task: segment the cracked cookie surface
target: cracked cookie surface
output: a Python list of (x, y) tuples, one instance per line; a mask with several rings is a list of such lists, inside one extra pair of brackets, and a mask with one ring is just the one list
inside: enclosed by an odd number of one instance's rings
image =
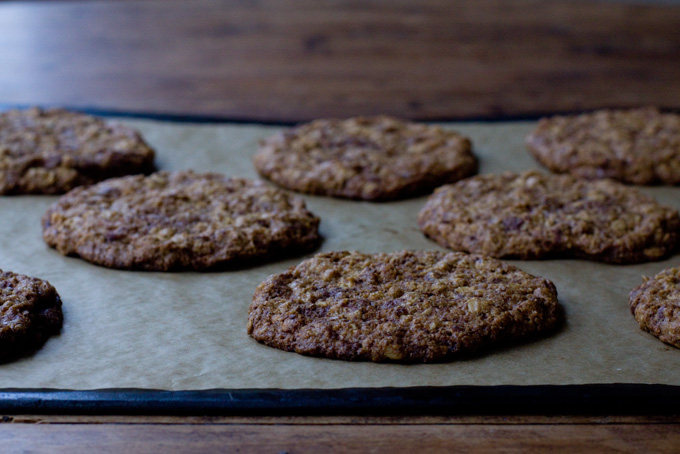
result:
[(680, 267), (666, 269), (651, 278), (644, 278), (643, 283), (630, 293), (629, 301), (631, 312), (642, 329), (652, 334), (667, 344), (680, 348)]
[(16, 357), (38, 348), (46, 341), (48, 337), (59, 332), (63, 323), (62, 302), (54, 287), (44, 280), (7, 271), (0, 270), (0, 361), (5, 361)]
[(552, 282), (540, 277), (533, 276), (498, 260), (456, 252), (426, 251), (407, 251), (373, 254), (343, 251), (318, 254), (283, 273), (271, 276), (257, 287), (250, 307), (247, 331), (253, 338), (269, 346), (308, 355), (348, 360), (415, 362), (443, 361), (486, 345), (534, 335), (554, 328), (560, 319), (556, 290)]
[(130, 174), (147, 173), (153, 170), (154, 152), (145, 142), (137, 131), (121, 123), (61, 109), (48, 109), (32, 108), (24, 110), (11, 110), (0, 114), (0, 194), (60, 194), (78, 186), (87, 185), (109, 178)]
[(630, 184), (662, 184), (675, 185), (680, 184), (680, 114), (662, 113), (653, 107), (624, 110), (602, 110), (579, 115), (554, 117), (541, 119), (537, 127), (526, 139), (527, 148), (538, 161), (553, 172), (568, 173), (587, 179), (611, 178)]
[(581, 180), (568, 175), (547, 175), (532, 170), (521, 174), (511, 173), (479, 175), (438, 189), (432, 194), (419, 214), (418, 223), (423, 233), (444, 247), (501, 258), (536, 259), (555, 257), (575, 257), (614, 263), (635, 263), (662, 259), (674, 251), (678, 242), (680, 219), (677, 210), (659, 204), (653, 199), (632, 188), (611, 180)]
[(304, 201), (261, 182), (209, 173), (182, 172), (158, 172), (145, 177), (140, 175), (110, 179), (89, 187), (77, 188), (64, 195), (48, 209), (43, 218), (43, 239), (62, 254), (79, 256), (88, 261), (111, 268), (168, 271), (184, 269), (201, 270), (224, 264), (251, 259), (307, 250), (317, 245), (319, 240), (318, 229), (319, 219), (306, 209)]
[(375, 201), (399, 199), (422, 194), (444, 184), (459, 180), (475, 173), (477, 169), (477, 161), (472, 153), (469, 139), (451, 131), (435, 126), (403, 121), (386, 116), (352, 118), (343, 120), (331, 119), (317, 120), (280, 133), (263, 141), (253, 160), (256, 170), (263, 176), (283, 187), (300, 192), (334, 197)]

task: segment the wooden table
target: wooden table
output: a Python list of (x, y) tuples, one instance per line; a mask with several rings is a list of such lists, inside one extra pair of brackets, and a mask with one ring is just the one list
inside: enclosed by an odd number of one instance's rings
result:
[[(680, 109), (680, 6), (584, 2), (473, 0), (449, 2), (443, 0), (359, 2), (171, 0), (128, 1), (0, 2), (0, 103), (7, 105), (57, 105), (98, 111), (154, 114), (163, 118), (191, 115), (195, 118), (289, 123), (317, 117), (385, 113), (416, 119), (506, 119), (605, 107), (655, 105), (671, 109)], [(90, 452), (106, 447), (106, 452), (218, 452), (293, 453), (330, 451), (355, 452), (473, 451), (628, 452), (678, 451), (680, 447), (680, 416), (639, 408), (629, 413), (592, 411), (587, 414), (527, 414), (520, 411), (503, 414), (395, 415), (199, 416), (150, 415), (6, 414), (0, 426), (0, 437), (11, 452)]]

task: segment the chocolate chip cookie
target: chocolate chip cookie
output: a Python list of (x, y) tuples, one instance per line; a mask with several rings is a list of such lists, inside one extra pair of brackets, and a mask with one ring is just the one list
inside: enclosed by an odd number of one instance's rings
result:
[(680, 266), (663, 270), (652, 278), (644, 278), (644, 282), (630, 293), (629, 302), (632, 313), (642, 329), (649, 332), (667, 344), (680, 348)]
[(477, 253), (499, 258), (538, 259), (553, 257), (577, 257), (619, 264), (659, 260), (674, 251), (678, 242), (680, 219), (677, 210), (659, 204), (653, 199), (632, 188), (611, 180), (581, 180), (568, 175), (545, 175), (533, 170), (521, 174), (511, 173), (479, 175), (454, 184), (442, 186), (431, 195), (419, 215), (418, 221), (421, 231), (441, 245), (450, 249)]
[(306, 209), (304, 201), (260, 182), (237, 178), (230, 178), (214, 173), (200, 174), (189, 171), (177, 172), (159, 172), (146, 176), (138, 175), (110, 179), (92, 186), (77, 188), (64, 195), (48, 209), (43, 218), (43, 239), (62, 254), (79, 256), (93, 263), (112, 268), (162, 271), (186, 269), (201, 270), (228, 263), (237, 265), (245, 260), (276, 254), (305, 251), (318, 244), (318, 218)]
[(301, 192), (343, 198), (377, 201), (405, 198), (427, 192), (442, 184), (456, 181), (475, 173), (477, 169), (477, 161), (472, 153), (469, 139), (440, 127), (404, 121), (385, 116), (352, 118), (343, 120), (333, 119), (317, 120), (283, 132), (263, 141), (254, 159), (254, 165), (260, 174), (283, 187)]
[(154, 152), (145, 142), (137, 131), (121, 123), (61, 109), (48, 109), (32, 108), (25, 110), (11, 110), (0, 114), (0, 194), (59, 194), (81, 185), (86, 185), (109, 178), (130, 174), (147, 173), (153, 170)]
[(546, 279), (533, 276), (498, 260), (456, 252), (424, 251), (403, 251), (392, 253), (367, 254), (356, 252), (334, 252), (318, 254), (283, 273), (271, 276), (257, 287), (250, 307), (247, 331), (255, 339), (269, 346), (308, 355), (348, 360), (411, 362), (427, 362), (447, 360), (487, 345), (535, 335), (553, 329), (561, 318), (555, 286)]
[(568, 173), (587, 179), (610, 178), (633, 184), (680, 184), (680, 115), (661, 112), (653, 107), (624, 110), (602, 110), (574, 116), (558, 116), (542, 119), (533, 133), (528, 136), (526, 141), (528, 149), (537, 160), (553, 172)]
[(63, 323), (62, 302), (54, 287), (44, 280), (7, 271), (0, 270), (0, 361), (5, 361), (16, 357), (39, 348), (46, 341), (48, 337), (59, 332)]

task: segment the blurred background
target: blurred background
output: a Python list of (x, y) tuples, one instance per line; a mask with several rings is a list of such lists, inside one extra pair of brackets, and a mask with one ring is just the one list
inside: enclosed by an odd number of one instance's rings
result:
[(319, 117), (385, 113), (421, 120), (514, 118), (597, 108), (654, 105), (671, 109), (680, 108), (680, 2), (517, 0), (423, 0), (328, 1), (296, 0), (124, 0), (118, 1), (84, 0), (76, 1), (0, 1), (0, 105), (55, 105), (94, 110), (194, 116), (247, 121), (294, 122)]

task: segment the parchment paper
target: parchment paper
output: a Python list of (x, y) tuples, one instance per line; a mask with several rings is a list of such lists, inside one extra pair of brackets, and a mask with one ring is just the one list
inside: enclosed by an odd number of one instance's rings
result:
[[(547, 277), (556, 284), (567, 322), (559, 332), (538, 340), (491, 350), (477, 357), (430, 365), (404, 365), (351, 362), (306, 357), (260, 345), (245, 334), (247, 312), (254, 288), (264, 278), (298, 263), (303, 257), (233, 271), (160, 273), (109, 270), (78, 259), (65, 257), (44, 245), (41, 236), (40, 216), (57, 197), (45, 196), (0, 197), (0, 268), (46, 279), (55, 286), (63, 299), (65, 320), (61, 334), (52, 338), (34, 355), (0, 366), (0, 388), (47, 388), (84, 389), (123, 387), (186, 390), (217, 388), (323, 388), (525, 384), (652, 383), (680, 385), (680, 352), (639, 329), (628, 309), (628, 292), (641, 282), (641, 275), (651, 275), (680, 262), (678, 255), (664, 261), (632, 266), (619, 266), (574, 260), (512, 262), (525, 271)], [(250, 162), (258, 140), (278, 131), (279, 127), (252, 125), (192, 125), (143, 120), (124, 120), (139, 128), (156, 150), (159, 169), (213, 171), (228, 175), (258, 178)], [(439, 248), (419, 232), (415, 219), (426, 198), (380, 204), (304, 196), (311, 210), (322, 218), (320, 230), (325, 239), (319, 251), (354, 250), (369, 252)], [(483, 173), (539, 168), (525, 150), (522, 139), (535, 126), (533, 122), (506, 123), (458, 123), (445, 125), (471, 137)], [(641, 189), (663, 203), (680, 208), (680, 188), (657, 187)]]

